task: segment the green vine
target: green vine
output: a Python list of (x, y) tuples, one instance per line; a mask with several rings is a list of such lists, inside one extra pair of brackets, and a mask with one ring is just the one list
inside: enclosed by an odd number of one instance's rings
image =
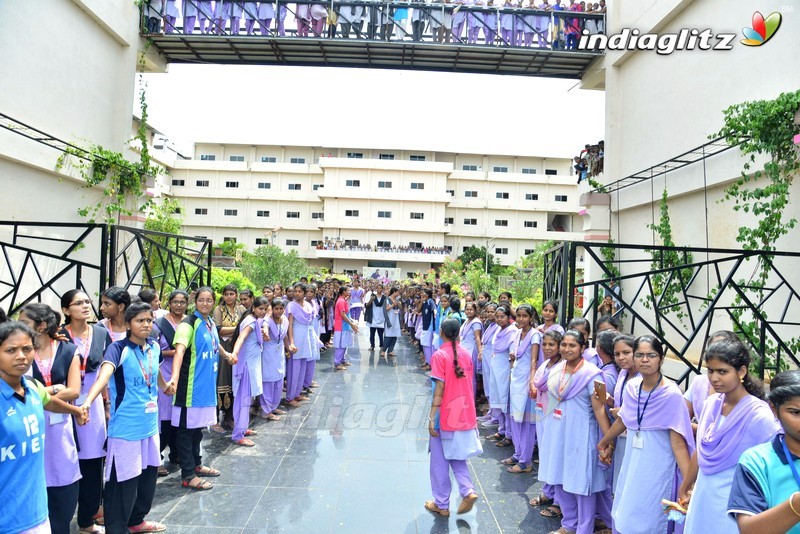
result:
[(608, 242), (609, 246), (601, 247), (600, 251), (605, 260), (605, 267), (611, 274), (611, 278), (618, 279), (621, 275), (620, 271), (616, 263), (616, 250), (614, 246), (614, 239), (609, 239)]
[[(776, 251), (776, 242), (795, 228), (798, 219), (788, 216), (792, 181), (800, 170), (800, 155), (792, 139), (800, 130), (794, 119), (800, 105), (800, 90), (790, 93), (782, 93), (777, 99), (746, 102), (729, 107), (724, 112), (724, 127), (710, 138), (724, 137), (729, 144), (738, 144), (742, 153), (748, 157), (740, 177), (725, 190), (725, 196), (720, 202), (733, 201), (733, 211), (754, 215), (755, 225), (740, 227), (736, 240), (746, 250)], [(761, 302), (770, 274), (771, 254), (759, 259), (751, 279), (737, 281), (751, 302)], [(745, 315), (747, 309), (741, 296), (737, 294), (730, 312), (739, 333), (755, 346), (759, 346), (760, 324), (751, 315)], [(763, 376), (765, 368), (783, 370), (785, 362), (777, 369), (777, 343), (768, 338), (762, 359), (753, 362), (752, 369)], [(800, 351), (800, 337), (784, 341), (789, 349), (796, 354)], [(762, 168), (754, 169), (756, 158), (768, 157)]]
[(606, 186), (600, 182), (591, 177), (587, 178), (589, 184), (596, 192), (601, 193), (608, 193)]
[[(163, 169), (153, 164), (148, 147), (147, 130), (147, 122), (148, 116), (146, 94), (147, 87), (139, 74), (139, 102), (141, 115), (136, 135), (129, 143), (137, 140), (140, 151), (140, 158), (138, 162), (131, 162), (121, 153), (93, 144), (87, 148), (77, 147), (69, 147), (57, 158), (55, 169), (62, 172), (68, 165), (77, 169), (84, 182), (83, 188), (92, 188), (100, 185), (103, 190), (102, 198), (94, 204), (78, 208), (78, 214), (92, 222), (116, 223), (119, 216), (128, 215), (147, 209), (152, 201), (148, 200), (141, 206), (137, 204), (145, 192), (147, 180), (163, 173)], [(144, 59), (148, 44), (140, 55), (139, 64), (140, 72), (144, 64)]]
[[(660, 272), (652, 274), (651, 278), (652, 290), (652, 296), (648, 295), (642, 298), (641, 302), (648, 310), (657, 308), (665, 314), (673, 313), (681, 323), (688, 316), (681, 303), (683, 299), (683, 289), (692, 277), (693, 269), (688, 267), (669, 272)], [(693, 255), (689, 252), (680, 253), (676, 250), (666, 249), (649, 249), (652, 258), (651, 270), (669, 269), (693, 263)], [(668, 203), (668, 193), (665, 187), (660, 202), (660, 216), (657, 224), (650, 224), (646, 226), (657, 234), (663, 247), (677, 247), (673, 239)], [(663, 329), (659, 325), (659, 334), (664, 335)]]

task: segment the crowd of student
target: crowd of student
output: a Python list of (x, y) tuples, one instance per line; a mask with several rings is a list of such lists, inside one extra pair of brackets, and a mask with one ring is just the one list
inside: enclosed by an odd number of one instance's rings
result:
[(432, 247), (426, 246), (422, 247), (412, 246), (390, 246), (390, 247), (366, 244), (353, 245), (340, 243), (333, 241), (325, 241), (316, 246), (318, 250), (341, 250), (350, 251), (373, 252), (407, 253), (426, 254), (449, 254), (450, 250), (446, 247)]
[(597, 176), (603, 172), (604, 164), (604, 141), (602, 140), (594, 145), (586, 144), (584, 148), (579, 155), (574, 157), (574, 168), (578, 177), (578, 185), (582, 181), (588, 178), (592, 178)]
[[(224, 34), (239, 35), (244, 21), (244, 34), (253, 36), (257, 31), (263, 36), (286, 37), (285, 17), (291, 12), (296, 20), (296, 36), (337, 38), (337, 29), (341, 38), (350, 38), (351, 31), (358, 38), (387, 40), (410, 38), (415, 41), (423, 41), (428, 34), (434, 42), (477, 44), (481, 32), (486, 45), (532, 47), (560, 49), (575, 49), (581, 33), (586, 30), (591, 34), (606, 32), (604, 18), (557, 16), (559, 10), (603, 15), (606, 10), (605, 0), (596, 3), (570, 0), (567, 6), (558, 0), (551, 4), (546, 0), (506, 0), (501, 4), (491, 0), (446, 0), (440, 3), (413, 1), (398, 4), (378, 2), (373, 6), (360, 2), (352, 4), (335, 2), (332, 8), (330, 3), (280, 3), (277, 10), (274, 2), (218, 0), (212, 1), (184, 0), (180, 9), (177, 0), (150, 0), (143, 5), (144, 31), (153, 34), (163, 32), (170, 34), (180, 30), (185, 34)], [(427, 7), (411, 7), (417, 4)]]
[[(564, 329), (557, 321), (557, 303), (545, 301), (540, 314), (528, 304), (513, 307), (511, 293), (502, 293), (495, 304), (488, 293), (458, 295), (447, 283), (384, 287), (377, 280), (329, 281), (263, 287), (261, 296), (227, 285), (219, 299), (211, 287), (169, 293), (165, 308), (154, 291), (145, 288), (134, 298), (123, 288), (111, 287), (100, 296), (101, 321), (93, 324), (93, 300), (79, 288), (62, 295), (60, 312), (42, 303), (25, 304), (15, 322), (0, 314), (0, 400), (3, 404), (0, 480), (14, 513), (3, 516), (2, 532), (67, 533), (76, 510), (79, 532), (160, 532), (166, 527), (146, 518), (153, 501), (157, 476), (169, 474), (169, 465), (180, 466), (182, 487), (203, 492), (220, 472), (202, 463), (202, 429), (228, 433), (235, 444), (252, 448), (251, 415), (274, 421), (311, 398), (320, 351), (333, 347), (333, 370), (345, 372), (350, 364), (347, 352), (364, 314), (371, 350), (391, 359), (403, 331), (419, 349), (421, 370), (430, 371), (432, 398), (429, 418), (432, 499), (424, 507), (436, 515), (449, 516), (450, 470), (454, 472), (462, 498), (457, 512), (467, 513), (479, 499), (465, 461), (483, 452), (478, 426), (495, 430), (485, 440), (514, 452), (500, 463), (511, 475), (531, 473), (536, 462), (543, 492), (529, 500), (545, 516), (562, 518), (557, 534), (594, 532), (599, 528), (624, 534), (668, 532), (679, 522), (686, 533), (745, 532), (800, 532), (800, 423), (800, 371), (783, 372), (773, 379), (767, 405), (762, 384), (749, 375), (750, 353), (732, 332), (720, 331), (709, 336), (704, 353), (708, 374), (695, 377), (685, 394), (662, 374), (665, 353), (661, 339), (648, 335), (634, 337), (620, 332), (617, 320), (607, 315), (598, 320), (593, 348), (589, 321), (573, 318)], [(479, 417), (475, 407), (483, 403), (489, 408)]]

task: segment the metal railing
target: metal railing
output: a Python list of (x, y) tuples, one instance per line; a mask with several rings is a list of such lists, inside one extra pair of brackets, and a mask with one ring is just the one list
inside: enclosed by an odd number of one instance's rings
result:
[[(779, 372), (789, 366), (800, 367), (798, 329), (800, 325), (793, 312), (800, 308), (800, 272), (796, 269), (800, 253), (772, 251), (753, 251), (578, 242), (563, 242), (546, 252), (544, 271), (544, 298), (560, 302), (559, 319), (563, 324), (571, 317), (582, 315), (595, 324), (598, 318), (597, 304), (608, 294), (619, 304), (615, 316), (625, 320), (623, 330), (638, 335), (649, 333), (659, 337), (668, 351), (684, 364), (684, 369), (674, 379), (679, 383), (687, 382), (691, 374), (700, 372), (705, 340), (713, 330), (732, 328), (760, 359), (759, 374)], [(582, 280), (576, 268), (576, 252), (579, 247), (584, 250), (584, 273), (590, 273), (593, 280)], [(766, 287), (760, 287), (754, 282), (757, 269), (762, 264), (771, 272)], [(576, 305), (575, 294), (582, 294), (584, 303), (581, 310)]]
[(11, 315), (30, 302), (46, 302), (57, 308), (62, 294), (76, 288), (83, 290), (97, 303), (100, 294), (110, 285), (118, 285), (136, 292), (142, 287), (153, 287), (162, 297), (175, 288), (189, 288), (195, 285), (210, 284), (211, 262), (211, 239), (160, 233), (125, 226), (89, 223), (71, 223), (0, 221), (0, 305)]
[[(486, 6), (446, 3), (350, 1), (326, 1), (299, 0), (291, 2), (225, 2), (223, 10), (211, 9), (211, 3), (198, 0), (184, 0), (180, 10), (174, 8), (178, 3), (159, 0), (154, 2), (144, 2), (141, 9), (141, 31), (143, 35), (179, 34), (204, 35), (210, 38), (224, 36), (249, 36), (262, 39), (295, 37), (331, 40), (342, 39), (363, 39), (396, 42), (428, 42), (557, 50), (575, 50), (584, 29), (589, 34), (605, 33), (605, 13), (520, 8), (509, 6)], [(294, 28), (286, 28), (286, 19), (290, 13), (295, 19)], [(580, 50), (584, 52), (602, 54), (599, 50)], [(270, 6), (266, 11), (259, 8)]]

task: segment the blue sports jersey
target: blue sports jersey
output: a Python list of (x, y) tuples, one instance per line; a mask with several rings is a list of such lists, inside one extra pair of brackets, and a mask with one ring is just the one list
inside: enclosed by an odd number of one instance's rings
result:
[(115, 370), (109, 382), (111, 409), (108, 431), (109, 437), (133, 441), (141, 440), (157, 434), (158, 428), (158, 371), (160, 352), (160, 347), (154, 340), (148, 339), (144, 349), (126, 338), (110, 345), (105, 353), (104, 362), (109, 362), (115, 366)]
[(46, 392), (33, 381), (22, 377), (22, 384), (25, 389), (24, 402), (4, 380), (0, 380), (0, 476), (0, 488), (9, 489), (3, 492), (3, 506), (6, 511), (0, 524), (0, 534), (14, 534), (34, 527), (47, 520), (48, 512), (44, 458), (45, 424), (43, 405), (50, 401)]

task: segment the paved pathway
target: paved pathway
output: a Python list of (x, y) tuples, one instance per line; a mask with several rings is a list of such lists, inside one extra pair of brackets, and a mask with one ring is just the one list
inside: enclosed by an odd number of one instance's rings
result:
[(498, 462), (510, 452), (484, 440), (484, 454), (469, 461), (480, 499), (471, 513), (459, 516), (455, 513), (460, 498), (454, 482), (450, 519), (435, 517), (423, 508), (424, 501), (431, 498), (428, 473), (427, 416), (430, 403), (430, 384), (425, 374), (417, 369), (417, 357), (403, 337), (398, 343), (396, 362), (380, 359), (377, 351), (370, 354), (363, 330), (349, 352), (353, 364), (347, 372), (331, 371), (332, 350), (326, 351), (318, 364), (316, 380), (322, 385), (310, 401), (279, 422), (255, 421), (254, 426), (258, 431), (253, 449), (232, 445), (230, 435), (207, 437), (203, 441), (205, 461), (222, 472), (211, 492), (191, 492), (180, 487), (177, 473), (159, 481), (150, 518), (164, 522), (171, 534), (291, 532), (295, 534), (350, 533), (354, 534), (473, 533), (545, 533), (558, 528), (559, 522), (543, 518), (526, 502), (540, 487), (534, 475), (508, 475)]

